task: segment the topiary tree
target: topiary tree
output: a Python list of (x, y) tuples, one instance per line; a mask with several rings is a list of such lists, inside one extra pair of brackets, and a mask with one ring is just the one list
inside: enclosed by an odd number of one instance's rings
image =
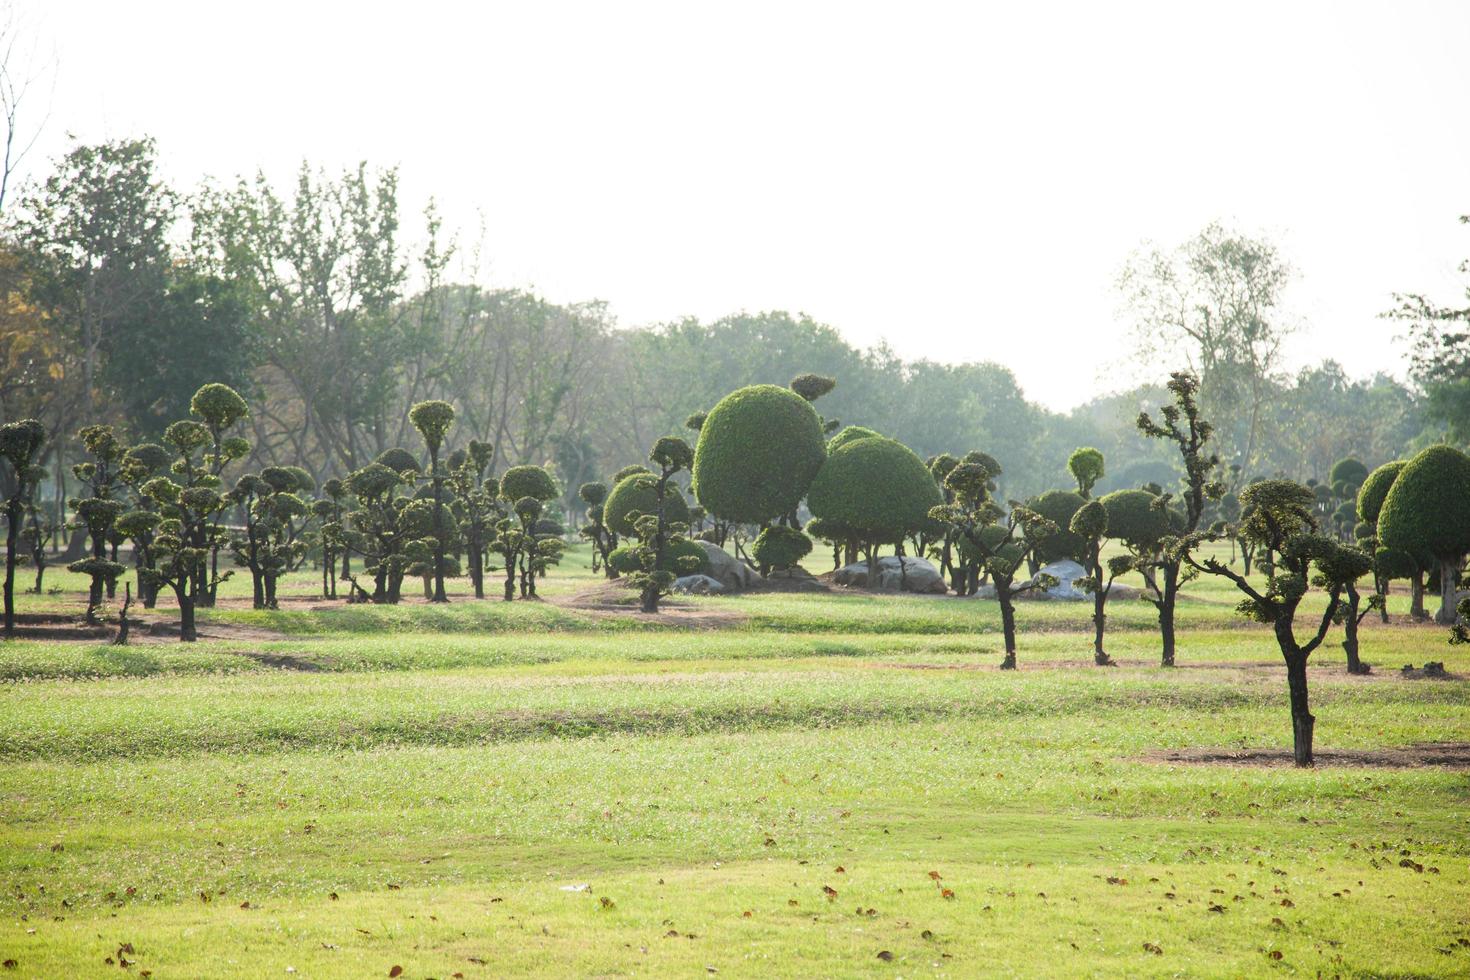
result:
[(248, 474), (240, 478), (228, 496), (229, 501), (239, 507), (245, 518), (244, 536), (232, 538), (231, 547), (236, 563), (248, 568), (252, 576), (253, 607), (257, 609), (278, 609), (276, 590), (278, 579), (304, 558), (307, 545), (294, 523), (308, 513), (307, 505), (295, 491), (300, 485), (297, 475), (282, 467), (267, 467), (258, 475)]
[(1317, 560), (1325, 580), (1341, 583), (1346, 599), (1341, 605), (1337, 619), (1344, 625), (1343, 647), (1346, 655), (1347, 669), (1350, 674), (1363, 675), (1371, 673), (1371, 666), (1362, 661), (1360, 655), (1359, 630), (1362, 620), (1382, 602), (1382, 595), (1372, 594), (1367, 604), (1363, 604), (1356, 586), (1359, 579), (1374, 572), (1374, 560), (1371, 552), (1355, 545), (1340, 545), (1335, 552), (1325, 554)]
[(944, 503), (942, 495), (922, 460), (903, 444), (880, 436), (852, 440), (828, 456), (808, 490), (808, 505), (813, 516), (836, 523), (853, 532), (867, 554), (869, 586), (877, 584), (877, 551), (882, 544), (895, 544), (926, 526), (931, 509)]
[(1079, 494), (1085, 499), (1090, 499), (1092, 490), (1096, 483), (1105, 476), (1104, 457), (1100, 450), (1090, 447), (1082, 447), (1073, 451), (1068, 460), (1068, 470), (1077, 482)]
[(827, 451), (829, 455), (851, 442), (865, 438), (886, 438), (879, 433), (867, 427), (853, 425), (845, 427), (827, 441)]
[[(560, 556), (560, 541), (547, 545), (545, 536), (538, 538), (534, 531), (534, 524), (541, 518), (546, 502), (559, 497), (560, 491), (553, 476), (541, 466), (527, 464), (509, 468), (499, 480), (500, 498), (509, 507), (514, 520), (504, 520), (497, 528), (498, 535), (504, 529), (515, 532), (507, 543), (513, 556), (506, 565), (508, 598), (512, 597), (516, 573), (520, 574), (520, 590), (523, 599), (535, 595), (535, 579), (553, 553)], [(507, 556), (507, 550), (501, 549), (502, 558)]]
[[(1167, 386), (1175, 402), (1160, 409), (1161, 422), (1156, 421), (1146, 412), (1141, 412), (1137, 420), (1137, 428), (1146, 436), (1171, 441), (1178, 450), (1185, 470), (1184, 491), (1184, 520), (1179, 532), (1162, 541), (1152, 565), (1162, 574), (1162, 586), (1146, 577), (1154, 593), (1149, 599), (1157, 608), (1162, 644), (1162, 665), (1169, 668), (1175, 664), (1175, 611), (1183, 564), (1194, 546), (1207, 499), (1219, 500), (1226, 490), (1223, 484), (1211, 478), (1219, 465), (1219, 457), (1207, 449), (1213, 435), (1213, 425), (1201, 417), (1198, 406), (1199, 379), (1189, 372), (1174, 372)], [(1167, 507), (1172, 495), (1159, 495), (1163, 506)]]
[(158, 475), (139, 486), (140, 494), (156, 512), (142, 507), (121, 517), (118, 526), (144, 554), (140, 568), (149, 589), (167, 585), (173, 590), (180, 609), (180, 640), (187, 643), (197, 639), (196, 618), (197, 602), (230, 573), (221, 576), (210, 564), (210, 556), (220, 540), (219, 514), (227, 507), (227, 500), (219, 491), (219, 470), (232, 459), (248, 453), (248, 443), (242, 447), (202, 422), (182, 419), (167, 426), (162, 442), (175, 453), (168, 476)]
[(91, 542), (91, 556), (71, 563), (68, 570), (88, 575), (90, 579), (87, 618), (88, 623), (99, 623), (104, 596), (110, 598), (114, 594), (116, 578), (126, 569), (115, 560), (116, 544), (111, 559), (107, 550), (114, 523), (123, 510), (123, 502), (111, 498), (122, 482), (120, 468), (127, 449), (110, 425), (90, 425), (79, 431), (78, 438), (90, 458), (73, 466), (73, 474), (88, 488), (89, 496), (72, 502), (77, 518), (76, 528), (88, 534)]
[(592, 570), (596, 572), (601, 568), (609, 579), (617, 577), (618, 571), (609, 564), (609, 556), (617, 547), (618, 537), (605, 522), (605, 506), (608, 495), (607, 484), (599, 482), (588, 482), (579, 487), (579, 496), (587, 506), (588, 524), (579, 532), (593, 544)]
[(1351, 499), (1356, 496), (1370, 474), (1366, 465), (1354, 457), (1347, 457), (1336, 462), (1329, 472), (1328, 485), (1338, 499)]
[[(636, 538), (634, 523), (638, 515), (654, 512), (658, 497), (658, 487), (661, 477), (652, 473), (634, 473), (617, 483), (603, 506), (603, 521), (611, 532), (623, 538)], [(668, 519), (673, 522), (688, 525), (690, 518), (689, 507), (677, 485), (667, 487), (663, 504)]]
[(43, 424), (33, 418), (0, 424), (0, 457), (10, 465), (13, 477), (10, 492), (5, 501), (5, 512), (7, 523), (5, 580), (3, 594), (5, 636), (13, 636), (15, 625), (14, 588), (15, 571), (20, 552), (19, 547), (23, 515), (33, 490), (46, 475), (41, 463), (46, 431)]
[[(633, 535), (639, 541), (635, 551), (639, 567), (629, 575), (629, 582), (640, 591), (640, 609), (646, 613), (657, 613), (660, 598), (668, 593), (680, 570), (686, 573), (699, 567), (699, 562), (687, 557), (674, 559), (671, 550), (686, 543), (687, 524), (670, 519), (669, 501), (679, 492), (670, 481), (675, 474), (689, 468), (694, 463), (694, 452), (683, 439), (675, 437), (665, 437), (658, 440), (650, 453), (650, 461), (660, 468), (654, 485), (651, 510), (629, 514)], [(613, 496), (625, 485), (620, 483)], [(628, 480), (640, 479), (638, 474)], [(678, 570), (669, 567), (672, 562)]]
[(698, 500), (710, 515), (723, 521), (763, 525), (781, 517), (794, 524), (795, 511), (827, 457), (822, 422), (810, 403), (795, 392), (772, 385), (758, 385), (740, 389), (726, 396), (709, 413), (700, 432), (692, 469), (692, 486)]
[(1089, 577), (1079, 584), (1093, 595), (1094, 651), (1095, 665), (1110, 666), (1115, 663), (1104, 650), (1105, 606), (1116, 577), (1131, 566), (1127, 560), (1108, 562), (1105, 567), (1101, 557), (1103, 543), (1108, 535), (1108, 513), (1104, 502), (1090, 499), (1073, 514), (1069, 522), (1069, 533), (1083, 542), (1083, 562)]
[[(967, 576), (963, 560), (955, 561), (955, 532), (946, 524), (937, 549), (931, 547), (931, 553), (939, 558), (941, 574), (949, 579), (952, 589), (958, 594), (967, 594)], [(953, 498), (945, 483), (947, 476), (961, 461), (947, 452), (927, 459), (926, 464), (946, 503), (953, 503)]]
[(515, 501), (525, 497), (530, 497), (545, 503), (556, 498), (560, 492), (553, 477), (545, 468), (537, 465), (522, 465), (509, 468), (499, 480), (502, 499)]
[(1390, 486), (1378, 517), (1378, 538), (1382, 547), (1413, 556), (1424, 567), (1432, 562), (1438, 565), (1441, 594), (1441, 605), (1435, 620), (1447, 626), (1457, 622), (1456, 591), (1465, 555), (1470, 552), (1470, 457), (1453, 447), (1441, 445), (1425, 449), (1410, 460)]
[(1000, 669), (1015, 669), (1017, 652), (1014, 602), (1017, 596), (1033, 589), (1054, 586), (1056, 579), (1040, 574), (1018, 587), (1015, 583), (1015, 575), (1038, 545), (1057, 530), (1054, 523), (1015, 502), (1007, 514), (991, 498), (992, 474), (980, 463), (963, 463), (952, 469), (945, 481), (953, 502), (937, 505), (929, 511), (933, 518), (950, 526), (961, 539), (961, 547), (973, 554), (977, 563), (992, 578), (1001, 612), (1005, 653)]
[(485, 558), (494, 532), (494, 524), (502, 514), (497, 502), (499, 488), (498, 481), (486, 475), (494, 453), (492, 444), (471, 439), (466, 449), (457, 451), (449, 457), (447, 483), (459, 536), (464, 543), (472, 589), (477, 599), (484, 599)]
[(432, 601), (439, 603), (448, 602), (444, 581), (446, 571), (444, 542), (447, 529), (444, 514), (444, 489), (445, 475), (439, 464), (439, 454), (444, 438), (454, 423), (455, 411), (449, 403), (439, 400), (418, 402), (410, 409), (409, 420), (424, 440), (430, 454), (430, 480), (433, 492), (433, 536), (435, 544), (433, 576), (434, 582)]
[(757, 564), (761, 575), (766, 576), (773, 569), (786, 569), (797, 565), (813, 548), (812, 540), (801, 531), (788, 526), (776, 525), (763, 530), (753, 543), (751, 553)]
[[(1246, 597), (1238, 607), (1244, 615), (1271, 626), (1287, 668), (1296, 766), (1312, 766), (1314, 718), (1309, 710), (1307, 661), (1340, 613), (1340, 596), (1349, 581), (1362, 571), (1354, 556), (1344, 555), (1344, 545), (1319, 534), (1314, 512), (1315, 496), (1308, 488), (1287, 480), (1271, 479), (1256, 482), (1241, 492), (1242, 516), (1238, 533), (1274, 552), (1279, 558), (1263, 592), (1212, 556), (1201, 561), (1185, 550), (1185, 560), (1197, 570), (1229, 579)], [(1303, 642), (1295, 634), (1295, 615), (1313, 583), (1326, 590), (1328, 602), (1314, 632)]]
[[(174, 457), (164, 446), (152, 443), (142, 443), (129, 448), (125, 454), (119, 468), (120, 479), (133, 493), (133, 508), (149, 511), (154, 510), (157, 505), (142, 492), (142, 486), (150, 479), (168, 473)], [(145, 609), (155, 608), (158, 591), (157, 583), (148, 579), (144, 574), (143, 551), (135, 547), (132, 552), (138, 583), (138, 596)], [(124, 537), (131, 539), (131, 535), (119, 532)]]
[(1388, 623), (1387, 596), (1392, 579), (1401, 577), (1412, 579), (1414, 615), (1423, 618), (1422, 576), (1410, 556), (1385, 552), (1380, 555), (1377, 528), (1377, 523), (1383, 503), (1389, 490), (1406, 464), (1407, 460), (1396, 460), (1383, 464), (1371, 472), (1364, 480), (1358, 492), (1356, 503), (1359, 529), (1355, 529), (1355, 536), (1374, 553), (1375, 592), (1381, 597), (1379, 609), (1382, 622)]
[(397, 603), (401, 594), (401, 582), (406, 569), (405, 541), (399, 532), (400, 515), (406, 499), (398, 491), (412, 479), (413, 470), (407, 470), (408, 477), (381, 462), (373, 462), (349, 474), (345, 485), (355, 499), (356, 507), (344, 516), (343, 546), (363, 558), (365, 571), (374, 578), (374, 587), (371, 593), (361, 587), (350, 573), (345, 576), (351, 587), (351, 601), (369, 601), (377, 603)]
[[(208, 435), (207, 449), (200, 462), (207, 478), (200, 483), (218, 491), (223, 487), (222, 475), (225, 467), (250, 453), (250, 443), (242, 437), (227, 434), (250, 415), (247, 403), (232, 387), (218, 383), (209, 383), (200, 387), (190, 399), (190, 412), (203, 426)], [(221, 576), (218, 569), (218, 552), (227, 539), (224, 529), (214, 522), (210, 522), (200, 530), (200, 540), (195, 545), (206, 549), (208, 554), (208, 570), (193, 577), (196, 604), (208, 607), (215, 605), (219, 584), (230, 576), (228, 572)]]

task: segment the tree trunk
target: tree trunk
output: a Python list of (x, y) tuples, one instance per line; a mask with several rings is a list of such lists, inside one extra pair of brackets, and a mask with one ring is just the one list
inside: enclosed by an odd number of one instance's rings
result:
[(195, 622), (195, 608), (192, 593), (186, 588), (176, 588), (176, 594), (180, 610), (180, 642), (193, 642), (197, 640), (197, 634)]
[(1313, 767), (1313, 737), (1314, 719), (1309, 709), (1307, 675), (1307, 656), (1293, 649), (1284, 652), (1287, 666), (1292, 722), (1294, 762), (1297, 767)]
[(1457, 589), (1460, 571), (1459, 561), (1441, 560), (1440, 565), (1441, 605), (1436, 617), (1436, 622), (1442, 625), (1452, 626), (1458, 621), (1457, 602)]
[(4, 621), (4, 632), (8, 636), (13, 634), (15, 622), (14, 599), (14, 585), (19, 534), (20, 504), (18, 497), (10, 500), (7, 504), (7, 536), (6, 567), (3, 591)]
[(1094, 631), (1094, 658), (1096, 666), (1108, 666), (1115, 665), (1113, 659), (1104, 651), (1105, 615), (1105, 605), (1107, 596), (1099, 581), (1099, 586), (1094, 593), (1094, 611), (1093, 615)]
[(1424, 597), (1425, 589), (1424, 576), (1422, 572), (1417, 572), (1410, 578), (1411, 586), (1411, 605), (1410, 616), (1416, 620), (1423, 620), (1429, 618), (1424, 605)]
[(1161, 666), (1166, 667), (1175, 667), (1175, 605), (1177, 597), (1179, 570), (1177, 564), (1164, 565), (1164, 579), (1162, 595), (1158, 611), (1162, 645)]
[(640, 605), (641, 611), (645, 613), (656, 614), (659, 608), (659, 588), (652, 586), (645, 588), (642, 592), (640, 598)]
[(997, 597), (1001, 610), (1005, 656), (1001, 664), (1001, 669), (1016, 669), (1016, 638), (1014, 606), (1010, 591), (1010, 581), (1002, 582), (998, 577), (996, 583)]
[(1369, 667), (1361, 662), (1359, 655), (1358, 613), (1360, 602), (1360, 596), (1353, 584), (1349, 582), (1346, 588), (1348, 599), (1348, 610), (1343, 622), (1344, 628), (1344, 640), (1342, 644), (1346, 654), (1348, 673), (1358, 675), (1371, 673)]

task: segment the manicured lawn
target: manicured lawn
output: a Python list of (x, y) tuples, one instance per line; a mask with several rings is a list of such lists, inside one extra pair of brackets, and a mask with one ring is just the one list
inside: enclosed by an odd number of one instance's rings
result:
[[(200, 618), (218, 634), (197, 644), (18, 641), (0, 650), (0, 879), (5, 883), (0, 953), (20, 977), (116, 974), (121, 959), (154, 977), (381, 976), (632, 975), (835, 976), (855, 975), (1449, 976), (1470, 974), (1470, 771), (1405, 763), (1423, 743), (1470, 743), (1470, 658), (1437, 627), (1404, 622), (1407, 596), (1393, 596), (1394, 623), (1365, 622), (1362, 653), (1376, 673), (1349, 678), (1335, 636), (1313, 657), (1319, 769), (1181, 761), (1192, 752), (1290, 749), (1284, 673), (1269, 633), (1240, 619), (1221, 583), (1192, 582), (1181, 610), (1180, 668), (1161, 670), (1151, 607), (1115, 601), (1110, 648), (1121, 668), (1091, 667), (1088, 606), (1029, 602), (1020, 608), (1022, 671), (999, 672), (998, 616), (993, 602), (859, 594), (784, 594), (679, 600), (706, 618), (678, 627), (576, 603), (575, 594), (597, 583), (577, 550), (543, 589), (547, 602), (318, 608), (309, 572), (294, 578), (278, 613), (225, 606)], [(62, 594), (22, 597), (21, 611), (80, 611), (79, 579), (49, 572)], [(1450, 680), (1402, 676), (1399, 666), (1444, 660)]]

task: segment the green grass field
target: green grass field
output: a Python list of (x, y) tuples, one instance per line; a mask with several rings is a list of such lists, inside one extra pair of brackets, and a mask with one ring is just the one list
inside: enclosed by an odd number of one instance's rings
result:
[[(1091, 667), (1088, 604), (1022, 603), (1019, 672), (1000, 672), (999, 611), (988, 601), (843, 592), (679, 599), (659, 618), (579, 604), (576, 596), (599, 582), (575, 548), (534, 603), (456, 600), (448, 606), (349, 607), (312, 601), (319, 579), (305, 572), (286, 584), (282, 611), (250, 611), (247, 580), (227, 583), (225, 605), (200, 616), (206, 638), (191, 646), (144, 635), (126, 649), (84, 640), (19, 639), (0, 645), (0, 875), (5, 887), (0, 956), (17, 976), (318, 977), (689, 976), (1470, 976), (1470, 657), (1440, 627), (1408, 623), (1406, 596), (1392, 596), (1393, 623), (1365, 622), (1362, 651), (1374, 674), (1349, 677), (1336, 633), (1312, 658), (1319, 768), (1293, 770), (1284, 671), (1270, 633), (1239, 618), (1228, 585), (1195, 581), (1181, 606), (1180, 667), (1161, 670), (1152, 607), (1118, 600), (1110, 609), (1112, 669)], [(81, 614), (82, 580), (53, 570), (54, 594), (20, 596), (21, 612)], [(1401, 675), (1400, 666), (1444, 661), (1449, 680)], [(1457, 745), (1446, 764), (1424, 764), (1426, 743)], [(166, 601), (148, 620), (173, 617)]]

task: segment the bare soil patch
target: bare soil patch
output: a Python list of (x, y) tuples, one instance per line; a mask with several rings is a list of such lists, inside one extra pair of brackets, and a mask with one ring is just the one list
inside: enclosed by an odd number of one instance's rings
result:
[[(115, 616), (100, 624), (88, 624), (83, 616), (62, 614), (17, 614), (15, 638), (28, 640), (110, 643), (118, 631), (118, 623)], [(288, 639), (286, 634), (258, 627), (201, 621), (195, 626), (199, 640), (241, 640), (272, 641)], [(129, 615), (130, 643), (147, 644), (179, 641), (179, 624), (175, 618), (147, 618)]]
[(569, 595), (556, 596), (548, 600), (552, 605), (601, 618), (615, 618), (704, 630), (724, 629), (742, 625), (750, 619), (746, 614), (734, 609), (690, 604), (687, 599), (666, 597), (660, 601), (658, 614), (641, 613), (637, 592), (617, 581), (608, 581)]
[[(1470, 742), (1446, 743), (1425, 743), (1404, 747), (1368, 750), (1350, 750), (1326, 749), (1314, 751), (1316, 766), (1404, 769), (1435, 767), (1470, 771)], [(1244, 749), (1198, 748), (1194, 749), (1160, 750), (1144, 756), (1148, 761), (1159, 763), (1291, 768), (1294, 764), (1290, 749)]]

